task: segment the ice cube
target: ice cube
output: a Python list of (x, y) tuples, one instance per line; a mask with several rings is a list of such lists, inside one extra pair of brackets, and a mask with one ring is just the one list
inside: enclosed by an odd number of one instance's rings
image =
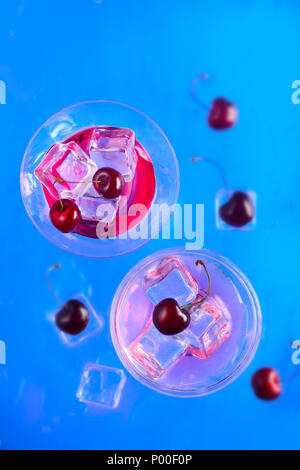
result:
[(143, 286), (150, 300), (155, 304), (168, 297), (174, 298), (180, 306), (182, 306), (193, 301), (198, 293), (198, 283), (194, 277), (178, 258), (174, 257), (168, 257), (160, 261), (158, 265), (148, 271), (143, 280)]
[[(64, 331), (58, 330), (58, 331), (64, 343), (65, 343), (69, 346), (75, 346), (87, 340), (92, 336), (100, 332), (103, 328), (104, 324), (104, 320), (102, 316), (97, 315), (91, 303), (85, 295), (81, 294), (77, 294), (71, 298), (78, 300), (84, 304), (87, 308), (89, 312), (90, 318), (88, 323), (86, 327), (80, 334), (76, 335), (72, 335), (62, 332)], [(57, 313), (59, 312), (55, 312), (54, 317)]]
[(92, 160), (96, 163), (98, 168), (105, 167), (110, 167), (120, 172), (123, 176), (126, 182), (131, 181), (134, 177), (137, 161), (137, 156), (135, 150), (135, 135), (133, 131), (125, 128), (107, 127), (99, 127), (94, 129), (91, 137), (89, 150)]
[(110, 223), (114, 220), (119, 206), (120, 197), (113, 199), (109, 199), (101, 197), (95, 190), (93, 187), (90, 187), (85, 194), (78, 198), (76, 202), (81, 212), (82, 218), (94, 220), (103, 222)]
[(191, 316), (190, 326), (179, 335), (181, 341), (189, 343), (189, 351), (195, 356), (201, 359), (208, 359), (214, 351), (228, 338), (231, 332), (231, 317), (225, 305), (219, 306), (216, 300), (211, 296), (203, 302), (197, 305), (195, 303), (204, 297), (198, 296), (197, 297), (194, 305), (186, 308), (189, 312)]
[(35, 174), (38, 179), (48, 190), (53, 197), (57, 198), (67, 198), (76, 199), (85, 193), (92, 184), (92, 178), (97, 170), (97, 166), (86, 154), (76, 142), (70, 142), (66, 144), (57, 143), (53, 145), (46, 154), (41, 162), (35, 170)]
[(151, 321), (139, 336), (129, 347), (129, 352), (132, 359), (136, 362), (137, 366), (141, 367), (143, 372), (145, 372), (152, 378), (156, 379), (163, 375), (171, 366), (175, 364), (185, 352), (188, 345), (185, 338), (180, 339), (178, 336), (167, 336), (160, 333), (153, 324), (151, 319)]
[(79, 400), (80, 401), (89, 405), (94, 405), (109, 408), (115, 408), (118, 406), (124, 386), (126, 381), (126, 377), (124, 371), (119, 369), (96, 364), (87, 364), (84, 369), (81, 379), (80, 385), (76, 395)]

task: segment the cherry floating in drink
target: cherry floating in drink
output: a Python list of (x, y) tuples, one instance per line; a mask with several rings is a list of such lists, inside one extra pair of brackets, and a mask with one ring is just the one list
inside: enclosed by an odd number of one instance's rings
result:
[(178, 334), (186, 329), (190, 323), (190, 313), (183, 308), (179, 307), (179, 306), (176, 300), (172, 298), (165, 298), (155, 306), (153, 314), (153, 325), (157, 328), (159, 332), (165, 335), (173, 335)]
[(106, 199), (113, 199), (118, 197), (122, 194), (125, 184), (125, 180), (123, 176), (116, 170), (112, 168), (100, 168), (95, 174), (93, 178), (93, 183), (94, 187), (98, 193)]
[(53, 203), (50, 209), (50, 213), (49, 213), (51, 221), (55, 227), (59, 230), (64, 233), (68, 233), (73, 231), (78, 225), (81, 220), (81, 215), (80, 211), (78, 207), (72, 200), (68, 199), (60, 199)]
[(87, 308), (82, 302), (77, 299), (71, 299), (63, 304), (53, 288), (53, 287), (49, 279), (49, 273), (55, 269), (60, 269), (61, 265), (58, 264), (51, 267), (47, 270), (47, 275), (46, 277), (49, 288), (61, 308), (55, 316), (55, 322), (58, 328), (63, 332), (72, 335), (77, 335), (83, 332), (87, 326), (91, 317)]
[(171, 298), (167, 298), (160, 301), (155, 307), (153, 313), (153, 323), (160, 333), (167, 335), (176, 335), (182, 332), (189, 326), (191, 319), (191, 315), (188, 308), (194, 308), (204, 302), (209, 295), (211, 287), (210, 277), (205, 264), (202, 260), (197, 260), (195, 264), (204, 266), (209, 282), (209, 286), (208, 291), (205, 297), (201, 298), (201, 300), (180, 307), (175, 299)]
[(215, 165), (218, 169), (222, 177), (225, 189), (217, 191), (216, 198), (216, 224), (218, 229), (225, 230), (236, 228), (241, 228), (245, 230), (250, 230), (254, 228), (256, 224), (256, 194), (252, 191), (233, 191), (229, 190), (226, 177), (222, 166), (215, 160), (205, 157), (195, 157), (191, 159), (193, 162), (200, 161), (207, 161)]
[(226, 130), (232, 128), (236, 124), (238, 117), (238, 111), (236, 106), (232, 102), (227, 99), (223, 97), (218, 97), (214, 99), (212, 103), (210, 108), (201, 101), (199, 99), (195, 91), (196, 86), (199, 81), (208, 79), (208, 74), (199, 74), (193, 81), (191, 87), (191, 94), (193, 98), (201, 107), (205, 108), (208, 112), (207, 122), (210, 127), (215, 130)]
[(282, 382), (278, 372), (273, 368), (269, 367), (265, 367), (258, 370), (252, 375), (251, 382), (252, 387), (256, 396), (263, 400), (269, 401), (277, 399), (282, 393)]

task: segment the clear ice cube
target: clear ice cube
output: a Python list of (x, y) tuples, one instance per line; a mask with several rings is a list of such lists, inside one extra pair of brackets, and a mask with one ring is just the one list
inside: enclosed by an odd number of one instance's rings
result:
[[(188, 350), (195, 356), (201, 359), (208, 359), (212, 354), (229, 336), (231, 332), (231, 317), (225, 306), (220, 307), (214, 298), (208, 297), (203, 303), (185, 308), (190, 312), (191, 320), (189, 327), (179, 335), (181, 341), (189, 343)], [(202, 296), (198, 296), (195, 302), (201, 300)]]
[(115, 408), (118, 406), (124, 386), (126, 381), (126, 377), (124, 371), (120, 369), (108, 367), (103, 365), (93, 364), (87, 364), (84, 369), (81, 379), (80, 385), (76, 395), (79, 400), (80, 401), (86, 404), (100, 406), (108, 408)]
[(138, 366), (142, 367), (143, 372), (145, 372), (152, 378), (158, 378), (164, 374), (172, 365), (174, 365), (185, 352), (187, 345), (186, 338), (182, 338), (182, 340), (177, 336), (167, 336), (160, 333), (153, 324), (151, 319), (151, 321), (137, 339), (132, 342), (129, 348), (129, 353)]
[(135, 135), (133, 131), (125, 128), (105, 127), (97, 127), (93, 132), (91, 137), (89, 150), (92, 160), (96, 163), (98, 168), (105, 167), (110, 167), (120, 172), (123, 176), (126, 182), (131, 181), (134, 177), (137, 161), (137, 156), (135, 150)]
[(103, 222), (107, 223), (111, 223), (115, 218), (118, 209), (120, 197), (113, 199), (107, 199), (102, 197), (97, 193), (93, 187), (90, 187), (85, 194), (78, 198), (76, 202), (81, 212), (82, 218), (94, 220)]
[(193, 276), (178, 258), (174, 257), (169, 257), (160, 261), (158, 265), (148, 271), (143, 280), (143, 286), (150, 300), (155, 304), (168, 297), (174, 298), (180, 306), (182, 306), (193, 301), (198, 293), (198, 284), (196, 280)]
[[(132, 359), (141, 370), (153, 379), (159, 378), (171, 368), (180, 358), (189, 353), (200, 359), (208, 359), (212, 354), (229, 336), (231, 332), (231, 317), (225, 306), (220, 307), (216, 300), (211, 296), (201, 304), (191, 306), (186, 308), (189, 312), (191, 316), (191, 321), (189, 327), (178, 335), (170, 336), (164, 335), (159, 332), (153, 324), (151, 320), (141, 334), (133, 341), (129, 347), (129, 352)], [(200, 294), (195, 297), (195, 303), (204, 298)]]
[[(35, 174), (38, 179), (47, 189), (54, 198), (69, 198), (75, 200), (86, 192), (92, 184), (92, 179), (97, 169), (97, 165), (91, 160), (77, 143), (73, 142), (65, 144), (58, 143), (53, 145), (46, 154), (41, 162), (35, 170)], [(58, 178), (58, 182), (55, 178)]]
[[(103, 317), (98, 315), (94, 309), (91, 303), (86, 296), (82, 294), (77, 294), (79, 295), (72, 296), (72, 298), (80, 301), (86, 306), (88, 310), (90, 315), (90, 319), (86, 327), (80, 334), (76, 335), (72, 335), (65, 333), (62, 331), (57, 329), (64, 343), (65, 343), (69, 346), (75, 346), (87, 340), (92, 336), (99, 332), (103, 329), (104, 325), (104, 321)], [(54, 317), (59, 312), (55, 311)]]

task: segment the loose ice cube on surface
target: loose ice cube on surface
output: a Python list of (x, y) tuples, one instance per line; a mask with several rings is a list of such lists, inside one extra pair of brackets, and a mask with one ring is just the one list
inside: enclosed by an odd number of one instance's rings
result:
[[(58, 330), (59, 334), (64, 342), (69, 346), (75, 346), (87, 340), (92, 336), (101, 331), (104, 325), (104, 321), (103, 317), (98, 315), (94, 309), (91, 303), (86, 296), (82, 294), (78, 294), (71, 298), (78, 300), (83, 303), (87, 308), (89, 312), (90, 316), (89, 322), (84, 330), (80, 334), (74, 335), (67, 334), (60, 330)], [(57, 312), (53, 315), (55, 316)]]
[(137, 156), (135, 150), (135, 135), (133, 131), (125, 128), (105, 127), (97, 127), (93, 132), (91, 137), (89, 150), (92, 160), (96, 163), (98, 168), (107, 167), (113, 168), (122, 174), (126, 182), (132, 180), (134, 176), (137, 162)]
[[(191, 322), (188, 328), (179, 335), (182, 341), (186, 341), (189, 345), (188, 350), (194, 355), (201, 359), (207, 359), (229, 336), (231, 332), (231, 317), (228, 311), (220, 308), (212, 297), (210, 297), (202, 303), (187, 308), (191, 316)], [(198, 295), (197, 300), (202, 299)]]
[(126, 377), (124, 371), (120, 369), (108, 367), (103, 365), (93, 364), (89, 364), (85, 366), (78, 391), (76, 396), (80, 401), (89, 405), (94, 405), (109, 408), (115, 408), (118, 406), (124, 386), (126, 381)]
[(143, 286), (149, 298), (155, 305), (162, 300), (169, 297), (175, 299), (181, 307), (182, 306), (193, 301), (198, 293), (198, 283), (194, 277), (177, 257), (169, 257), (160, 261), (155, 267), (148, 271), (143, 280)]
[(167, 336), (160, 333), (156, 328), (151, 321), (137, 339), (130, 345), (129, 350), (132, 359), (152, 378), (157, 378), (164, 374), (185, 352), (187, 345), (184, 337), (182, 341), (176, 336)]
[(92, 184), (92, 180), (93, 176), (97, 170), (97, 166), (86, 154), (76, 142), (70, 142), (66, 144), (57, 143), (53, 145), (49, 150), (35, 170), (35, 174), (38, 179), (47, 189), (54, 198), (68, 198), (75, 199), (85, 193)]

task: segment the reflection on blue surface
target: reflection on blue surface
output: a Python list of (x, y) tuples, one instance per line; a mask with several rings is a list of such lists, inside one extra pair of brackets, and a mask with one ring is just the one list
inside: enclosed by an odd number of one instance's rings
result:
[[(296, 0), (213, 1), (173, 1), (104, 0), (100, 3), (89, 0), (26, 2), (12, 1), (1, 4), (0, 29), (0, 79), (6, 83), (6, 104), (0, 105), (1, 179), (1, 260), (0, 339), (6, 343), (6, 365), (0, 364), (0, 440), (3, 448), (189, 448), (299, 448), (298, 436), (300, 376), (285, 384), (284, 396), (271, 404), (255, 399), (249, 385), (250, 374), (260, 366), (273, 365), (286, 377), (298, 367), (292, 363), (290, 342), (300, 338), (300, 322), (298, 301), (299, 179), (299, 139), (300, 107), (292, 103), (292, 82), (299, 78), (300, 5)], [(92, 289), (92, 305), (106, 320), (105, 330), (77, 348), (67, 348), (45, 317), (56, 308), (44, 280), (44, 272), (53, 263), (68, 265), (74, 257), (61, 251), (42, 238), (25, 213), (19, 191), (19, 170), (25, 147), (36, 129), (52, 114), (68, 105), (89, 99), (111, 99), (131, 105), (151, 116), (167, 134), (177, 153), (181, 174), (180, 203), (205, 203), (205, 246), (231, 258), (249, 277), (256, 289), (262, 305), (264, 328), (262, 341), (253, 363), (241, 378), (221, 392), (199, 399), (179, 399), (156, 394), (128, 376), (119, 407), (112, 411), (88, 408), (75, 397), (84, 365), (89, 362), (121, 367), (112, 346), (108, 328), (110, 303), (120, 280), (135, 263), (150, 253), (179, 242), (155, 240), (136, 252), (118, 259), (91, 261), (75, 257), (78, 270), (84, 272)], [(215, 158), (224, 165), (231, 188), (251, 189), (258, 194), (258, 215), (255, 229), (249, 232), (216, 230), (214, 216), (214, 195), (222, 185), (215, 168), (190, 160), (195, 154)], [(189, 97), (189, 84), (201, 70), (211, 75), (211, 81), (203, 87), (203, 100), (209, 103), (217, 95), (227, 96), (239, 106), (240, 117), (237, 126), (228, 132), (217, 133), (207, 127), (205, 113)]]

